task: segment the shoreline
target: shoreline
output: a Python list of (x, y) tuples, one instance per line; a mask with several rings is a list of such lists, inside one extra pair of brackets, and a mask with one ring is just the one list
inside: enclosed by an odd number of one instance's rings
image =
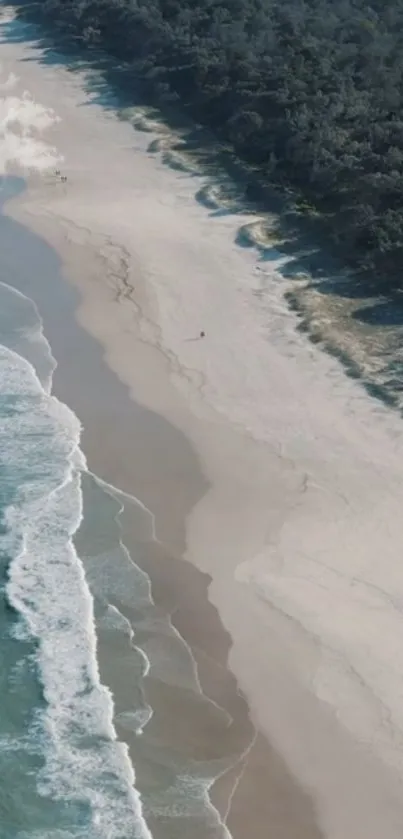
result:
[[(182, 537), (176, 538), (172, 524), (167, 534), (170, 547), (144, 541), (144, 555), (138, 555), (138, 522), (127, 509), (122, 515), (122, 540), (128, 550), (133, 550), (138, 565), (150, 577), (154, 601), (189, 645), (197, 664), (204, 695), (232, 716), (234, 732), (229, 741), (240, 754), (249, 750), (247, 762), (242, 760), (219, 777), (210, 790), (210, 799), (214, 807), (228, 818), (228, 828), (235, 839), (252, 830), (255, 837), (265, 839), (269, 822), (276, 826), (280, 836), (322, 839), (309, 799), (290, 774), (283, 760), (260, 733), (255, 732), (247, 702), (239, 690), (234, 675), (226, 667), (232, 639), (222, 626), (217, 610), (207, 599), (211, 577), (173, 553), (172, 546), (181, 543)], [(35, 257), (44, 267), (42, 277), (39, 271), (15, 286), (25, 294), (31, 293), (44, 321), (44, 330), (58, 364), (54, 374), (53, 393), (73, 410), (83, 423), (81, 445), (92, 472), (116, 488), (142, 500), (149, 482), (159, 489), (160, 500), (155, 506), (167, 506), (177, 529), (178, 515), (169, 506), (170, 486), (180, 490), (181, 476), (177, 467), (180, 451), (188, 465), (183, 470), (182, 480), (187, 491), (191, 487), (190, 476), (203, 494), (206, 484), (183, 436), (170, 438), (169, 425), (161, 418), (159, 427), (149, 434), (151, 413), (136, 406), (126, 389), (103, 363), (100, 346), (74, 321), (74, 310), (78, 303), (76, 290), (63, 279), (52, 288), (48, 282), (59, 263), (53, 254), (48, 266), (40, 252)], [(153, 475), (150, 469), (153, 457), (152, 443), (159, 433), (166, 451), (175, 451), (175, 463), (156, 462)], [(125, 730), (115, 723), (119, 736), (128, 743), (136, 773), (136, 740), (130, 741)], [(104, 423), (112, 403), (116, 412), (111, 431), (105, 433)], [(161, 828), (156, 821), (151, 828), (154, 836), (159, 837)], [(122, 467), (129, 448), (132, 454), (128, 466)], [(11, 244), (13, 239), (10, 229), (3, 234)], [(64, 326), (60, 331), (60, 313), (62, 309)], [(226, 732), (215, 732), (219, 742)], [(90, 395), (85, 384), (88, 380), (92, 383)], [(24, 203), (24, 192), (15, 201)], [(145, 459), (141, 462), (137, 455), (142, 451)], [(129, 431), (135, 417), (136, 429)], [(164, 477), (164, 468), (172, 474)]]
[[(400, 531), (392, 528), (399, 514), (401, 429), (387, 411), (373, 406), (352, 382), (346, 384), (338, 366), (293, 337), (294, 321), (275, 308), (266, 313), (277, 323), (272, 343), (256, 330), (246, 294), (254, 274), (254, 255), (237, 252), (229, 236), (236, 224), (231, 220), (207, 222), (189, 198), (187, 180), (166, 172), (146, 158), (145, 140), (101, 112), (76, 117), (82, 90), (63, 73), (30, 64), (29, 89), (59, 111), (68, 136), (55, 126), (52, 130), (56, 145), (67, 152), (69, 184), (66, 189), (32, 177), (28, 194), (9, 205), (7, 211), (44, 237), (62, 257), (67, 277), (81, 292), (78, 321), (101, 345), (107, 363), (144, 408), (162, 417), (187, 438), (196, 458), (190, 467), (164, 445), (161, 473), (144, 482), (138, 497), (156, 513), (159, 538), (178, 556), (187, 544), (186, 559), (209, 579), (209, 596), (231, 638), (230, 665), (249, 701), (253, 719), (285, 757), (297, 777), (312, 792), (327, 836), (340, 839), (401, 836), (400, 779), (383, 764), (385, 755), (393, 762), (398, 756), (398, 744), (393, 752), (388, 734), (400, 738), (399, 720), (390, 732), (378, 719), (379, 709), (362, 687), (343, 680), (338, 667), (351, 648), (357, 657), (351, 661), (366, 669), (350, 621), (357, 618), (375, 645), (377, 628), (368, 624), (364, 600), (348, 600), (361, 573), (367, 586), (379, 584), (366, 569), (361, 543), (364, 533), (375, 561), (387, 545), (388, 574), (392, 573)], [(120, 473), (116, 485), (130, 492), (130, 469), (123, 456), (117, 463), (118, 448), (103, 449), (105, 473)], [(49, 339), (59, 361), (67, 351), (68, 326)], [(208, 343), (185, 343), (209, 319)], [(375, 520), (368, 535), (371, 512), (383, 503), (387, 508), (385, 522)], [(340, 627), (347, 630), (346, 646), (333, 652), (329, 641), (345, 637)], [(103, 178), (112, 148), (115, 154), (111, 181)], [(199, 466), (205, 475), (202, 493), (194, 481)], [(335, 546), (326, 566), (320, 563), (321, 552)], [(283, 349), (274, 343), (287, 327)], [(271, 399), (258, 401), (265, 383)], [(63, 324), (63, 305), (59, 299), (58, 325)], [(335, 626), (323, 619), (334, 614), (340, 622)], [(377, 751), (368, 735), (378, 734)], [(107, 421), (116, 419), (109, 402)], [(56, 98), (63, 78), (63, 100)], [(28, 48), (13, 45), (13, 54)], [(99, 457), (99, 439), (92, 451)], [(376, 613), (369, 603), (370, 620)]]

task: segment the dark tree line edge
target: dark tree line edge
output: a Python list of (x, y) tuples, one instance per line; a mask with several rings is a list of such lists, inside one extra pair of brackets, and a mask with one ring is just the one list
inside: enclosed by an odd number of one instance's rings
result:
[(288, 185), (318, 211), (344, 258), (378, 279), (379, 290), (402, 288), (403, 226), (403, 0), (372, 0), (371, 6), (361, 0), (41, 0), (30, 7), (35, 17), (57, 26), (60, 31), (88, 46), (99, 47), (128, 66), (134, 81), (141, 77), (158, 92), (174, 91), (184, 105), (190, 106), (197, 119), (231, 144), (239, 158), (257, 167), (267, 182)]

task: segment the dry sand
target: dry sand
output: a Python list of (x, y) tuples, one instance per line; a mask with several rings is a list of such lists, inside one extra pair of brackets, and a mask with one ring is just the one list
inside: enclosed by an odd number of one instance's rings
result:
[[(156, 513), (157, 535), (171, 555), (180, 556), (185, 548), (187, 561), (212, 578), (208, 594), (231, 638), (230, 665), (250, 704), (255, 725), (265, 734), (313, 797), (323, 832), (330, 839), (393, 839), (403, 834), (403, 689), (401, 523), (403, 429), (399, 418), (369, 399), (357, 383), (347, 380), (338, 364), (313, 347), (295, 329), (295, 320), (283, 302), (284, 282), (275, 271), (278, 255), (257, 265), (257, 254), (234, 246), (239, 225), (249, 219), (228, 215), (213, 217), (193, 199), (201, 179), (174, 172), (146, 152), (151, 137), (118, 120), (85, 92), (84, 77), (40, 60), (41, 54), (31, 44), (2, 42), (3, 68), (19, 77), (13, 89), (15, 112), (3, 132), (19, 137), (18, 107), (25, 108), (24, 125), (39, 118), (46, 142), (60, 153), (69, 182), (62, 184), (50, 175), (31, 174), (29, 191), (7, 210), (57, 248), (66, 266), (66, 275), (81, 292), (77, 320), (101, 344), (107, 365), (129, 389), (132, 399), (184, 434), (192, 449), (192, 457), (179, 457), (180, 446), (160, 446), (166, 431), (150, 430), (147, 447), (157, 446), (158, 472), (143, 481), (142, 501)], [(102, 457), (104, 476), (133, 493), (132, 472), (116, 446)], [(8, 146), (8, 157), (26, 164), (25, 147), (34, 155), (35, 134), (29, 133), (27, 143)], [(306, 801), (302, 796), (300, 835), (316, 836)], [(248, 784), (270, 765), (259, 742)], [(52, 113), (17, 104), (24, 90), (60, 118), (52, 124)], [(52, 164), (52, 151), (38, 146), (39, 165)], [(105, 412), (99, 439), (105, 449), (110, 419)], [(188, 615), (181, 629), (188, 634), (193, 622)], [(145, 456), (141, 472), (146, 475), (150, 465)], [(189, 340), (206, 330), (204, 341)], [(252, 831), (233, 810), (246, 833)], [(11, 110), (6, 96), (3, 112)]]

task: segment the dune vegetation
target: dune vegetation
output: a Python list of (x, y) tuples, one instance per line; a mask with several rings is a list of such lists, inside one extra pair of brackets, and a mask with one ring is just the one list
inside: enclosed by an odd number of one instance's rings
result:
[(233, 148), (240, 159), (253, 166), (264, 181), (290, 191), (304, 214), (319, 214), (339, 253), (363, 272), (377, 278), (380, 290), (403, 288), (401, 272), (403, 252), (403, 0), (394, 0), (393, 4), (372, 0), (370, 5), (364, 0), (40, 0), (33, 4), (19, 3), (22, 12), (48, 23), (85, 46), (100, 48), (126, 65), (135, 87), (140, 77), (160, 96), (176, 97), (189, 112)]

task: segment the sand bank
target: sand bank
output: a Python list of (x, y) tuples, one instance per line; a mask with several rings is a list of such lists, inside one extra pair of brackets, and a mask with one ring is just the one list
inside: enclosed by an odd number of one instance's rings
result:
[[(400, 568), (402, 427), (398, 418), (368, 398), (357, 383), (347, 380), (338, 364), (311, 346), (295, 329), (295, 319), (284, 303), (284, 282), (275, 270), (280, 256), (274, 251), (246, 251), (234, 245), (242, 226), (250, 223), (250, 216), (212, 215), (193, 198), (202, 185), (200, 179), (172, 171), (147, 151), (151, 134), (137, 131), (91, 100), (83, 78), (54, 65), (40, 63), (41, 54), (31, 44), (2, 43), (2, 56), (6, 71), (18, 74), (14, 96), (25, 91), (60, 118), (46, 129), (46, 139), (62, 157), (68, 182), (32, 174), (29, 192), (11, 206), (8, 211), (42, 235), (62, 255), (68, 277), (80, 291), (79, 322), (101, 344), (106, 361), (139, 405), (166, 419), (189, 440), (203, 481), (195, 482), (195, 468), (172, 447), (158, 444), (155, 461), (165, 466), (152, 477), (146, 455), (141, 500), (155, 512), (159, 538), (173, 555), (182, 555), (212, 579), (208, 594), (231, 637), (230, 665), (250, 703), (255, 724), (264, 731), (315, 798), (322, 827), (331, 839), (401, 837), (403, 822), (401, 799), (403, 744), (401, 621), (403, 578)], [(104, 477), (133, 493), (133, 471), (109, 440), (112, 407), (99, 440), (109, 439), (102, 458), (90, 452)], [(163, 439), (158, 427), (148, 432), (150, 449)], [(204, 341), (193, 340), (203, 328), (207, 332)]]

